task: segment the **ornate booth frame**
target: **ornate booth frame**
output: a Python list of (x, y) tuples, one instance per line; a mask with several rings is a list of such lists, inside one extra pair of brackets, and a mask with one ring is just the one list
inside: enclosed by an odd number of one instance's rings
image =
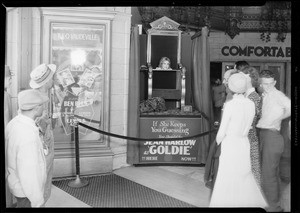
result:
[[(147, 37), (147, 56), (148, 78), (148, 98), (151, 98), (155, 96), (160, 96), (166, 99), (176, 100), (176, 108), (182, 108), (185, 104), (185, 100), (186, 88), (185, 84), (186, 78), (186, 68), (182, 66), (181, 61), (181, 31), (177, 28), (181, 25), (165, 16), (161, 18), (151, 23), (150, 22), (151, 27), (147, 32), (148, 36)], [(177, 68), (175, 69), (168, 70), (168, 72), (180, 72), (179, 79), (176, 80), (180, 82), (180, 88), (172, 89), (157, 89), (153, 88), (153, 72), (167, 71), (159, 69), (154, 69), (151, 63), (151, 59), (152, 37), (153, 35), (158, 36), (177, 36)], [(180, 99), (180, 104), (179, 102)]]

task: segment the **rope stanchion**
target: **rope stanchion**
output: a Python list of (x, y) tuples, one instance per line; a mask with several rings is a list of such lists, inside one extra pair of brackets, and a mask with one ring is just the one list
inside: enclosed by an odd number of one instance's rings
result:
[(158, 138), (144, 138), (130, 137), (116, 134), (103, 131), (92, 127), (87, 125), (80, 122), (76, 122), (74, 125), (75, 133), (74, 138), (75, 136), (75, 147), (76, 167), (76, 179), (68, 183), (68, 186), (74, 188), (80, 188), (88, 185), (88, 181), (80, 179), (80, 167), (79, 146), (79, 136), (78, 125), (82, 125), (81, 126), (96, 132), (106, 135), (118, 138), (130, 140), (139, 141), (155, 141), (162, 140), (166, 141), (179, 140), (184, 140), (191, 139), (204, 136), (218, 130), (216, 129), (208, 131), (195, 135), (187, 137), (177, 138), (162, 138), (164, 139)]
[(68, 185), (69, 186), (73, 188), (80, 188), (88, 185), (88, 181), (86, 180), (81, 180), (80, 177), (80, 165), (79, 148), (79, 139), (78, 126), (75, 122), (74, 129), (75, 127), (75, 148), (76, 166), (76, 179), (72, 181), (69, 182)]

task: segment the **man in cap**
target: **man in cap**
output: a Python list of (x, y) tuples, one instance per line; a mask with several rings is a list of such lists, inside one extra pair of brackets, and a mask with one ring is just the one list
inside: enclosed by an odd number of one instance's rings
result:
[(11, 193), (16, 197), (17, 203), (17, 207), (40, 207), (44, 205), (44, 190), (46, 178), (45, 148), (39, 136), (39, 130), (35, 123), (36, 118), (42, 115), (44, 109), (43, 105), (50, 100), (45, 96), (41, 95), (38, 91), (32, 90), (23, 90), (18, 95), (18, 102), (20, 113), (9, 122), (5, 131), (5, 137), (7, 145), (6, 154), (8, 159), (7, 163), (6, 176)]
[(267, 211), (276, 212), (282, 211), (282, 208), (280, 207), (279, 186), (279, 167), (282, 156), (284, 149), (284, 137), (280, 134), (281, 124), (282, 120), (289, 117), (291, 114), (291, 102), (289, 98), (285, 94), (278, 90), (276, 88), (275, 74), (269, 70), (262, 70), (260, 74), (260, 80), (261, 86), (263, 90), (262, 113), (261, 117), (257, 124), (257, 127), (260, 128), (259, 134), (260, 144), (260, 148), (262, 159), (262, 188), (265, 194), (267, 200), (269, 204)]
[[(49, 199), (51, 192), (53, 172), (54, 152), (54, 140), (51, 122), (51, 115), (50, 106), (51, 102), (44, 105), (44, 110), (42, 116), (36, 119), (36, 123), (40, 129), (40, 136), (44, 142), (48, 150), (46, 154), (47, 174), (47, 179), (45, 189), (45, 193), (44, 197), (46, 202)], [(46, 97), (50, 97), (50, 91), (53, 86), (53, 77), (56, 70), (56, 65), (52, 64), (41, 64), (32, 71), (30, 75), (31, 79), (29, 84), (31, 88), (36, 90)]]

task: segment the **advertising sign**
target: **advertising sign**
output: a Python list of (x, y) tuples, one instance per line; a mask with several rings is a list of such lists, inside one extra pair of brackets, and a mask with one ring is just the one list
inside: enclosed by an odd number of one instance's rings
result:
[[(140, 137), (145, 138), (158, 138), (154, 141), (143, 141), (139, 142), (139, 151), (140, 155), (139, 157), (141, 163), (155, 163), (159, 162), (170, 163), (199, 163), (198, 154), (199, 146), (199, 142), (197, 138), (189, 139), (186, 140), (181, 138), (195, 135), (200, 133), (199, 131), (199, 127), (201, 124), (201, 118), (192, 118), (170, 117), (146, 117), (140, 119), (141, 125)], [(163, 141), (164, 138), (177, 138), (170, 141)]]
[(81, 27), (56, 26), (54, 29), (52, 36), (52, 45), (58, 47), (64, 47), (64, 48), (68, 47), (72, 48), (76, 47), (91, 48), (102, 48), (103, 34), (104, 27), (99, 26), (97, 29), (93, 28)]
[(265, 46), (247, 46), (243, 47), (239, 46), (226, 46), (222, 47), (221, 52), (223, 56), (245, 56), (249, 57), (255, 55), (253, 56), (260, 57), (267, 57), (286, 58), (290, 58), (291, 56), (291, 47)]

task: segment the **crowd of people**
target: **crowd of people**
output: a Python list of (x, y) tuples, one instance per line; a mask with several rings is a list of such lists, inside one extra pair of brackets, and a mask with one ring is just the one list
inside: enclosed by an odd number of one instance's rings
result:
[[(218, 149), (218, 162), (208, 171), (213, 171), (210, 187), (213, 188), (209, 207), (259, 207), (264, 208), (268, 211), (282, 211), (280, 204), (279, 173), (281, 157), (284, 150), (284, 140), (280, 132), (282, 121), (291, 115), (291, 101), (286, 95), (275, 87), (276, 82), (274, 73), (270, 70), (263, 70), (259, 72), (244, 61), (238, 61), (234, 68), (225, 72), (223, 82), (217, 81), (215, 86), (221, 85), (222, 89), (216, 89), (216, 93), (220, 93), (216, 107), (220, 108), (220, 118), (221, 122), (216, 136), (214, 149)], [(31, 89), (21, 91), (18, 95), (18, 115), (12, 118), (10, 98), (6, 90), (10, 85), (11, 73), (6, 65), (5, 70), (5, 128), (6, 186), (6, 205), (10, 207), (13, 202), (18, 207), (43, 207), (50, 196), (51, 190), (54, 155), (54, 139), (51, 126), (50, 91), (53, 86), (53, 80), (55, 76), (56, 66), (52, 64), (41, 64), (31, 72), (29, 85)], [(163, 59), (160, 66), (165, 69), (169, 68), (170, 60)], [(215, 151), (210, 150), (211, 156), (215, 155)], [(290, 174), (285, 174), (286, 178)]]
[[(291, 101), (286, 95), (275, 87), (276, 84), (275, 75), (271, 70), (263, 70), (259, 72), (245, 61), (237, 61), (234, 68), (225, 72), (223, 78), (223, 84), (226, 89), (226, 98), (223, 105), (221, 121), (214, 145), (212, 146), (208, 156), (209, 160), (206, 170), (205, 179), (212, 191), (210, 203), (210, 207), (260, 207), (272, 212), (278, 212), (283, 211), (280, 201), (280, 182), (285, 180), (280, 180), (280, 163), (285, 146), (284, 139), (280, 132), (282, 121), (291, 116)], [(287, 177), (291, 174), (283, 174), (282, 177)]]

